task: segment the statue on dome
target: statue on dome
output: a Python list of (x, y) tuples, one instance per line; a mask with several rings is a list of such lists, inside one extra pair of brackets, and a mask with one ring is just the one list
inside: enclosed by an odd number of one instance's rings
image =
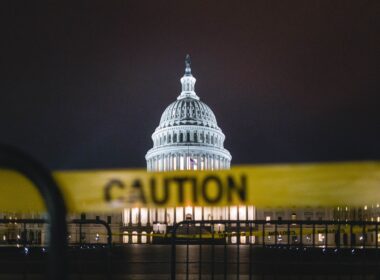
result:
[(185, 62), (186, 68), (190, 68), (191, 63), (190, 56), (191, 55), (187, 54), (185, 60)]

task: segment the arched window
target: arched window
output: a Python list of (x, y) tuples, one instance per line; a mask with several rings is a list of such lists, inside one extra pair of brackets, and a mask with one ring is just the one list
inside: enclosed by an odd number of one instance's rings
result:
[(176, 143), (177, 141), (177, 135), (178, 134), (174, 133), (173, 138), (173, 143)]
[(168, 143), (171, 143), (171, 135), (169, 133), (168, 138)]
[(163, 144), (166, 144), (166, 135), (164, 135), (163, 140)]
[(141, 236), (141, 243), (147, 243), (147, 235), (146, 231), (142, 231)]
[(214, 144), (214, 136), (212, 134), (211, 139), (211, 144)]
[(190, 133), (191, 132), (187, 131), (187, 142), (190, 142)]
[(194, 142), (196, 142), (197, 144), (198, 140), (198, 135), (196, 131), (194, 134)]
[(124, 231), (123, 234), (123, 243), (129, 243), (129, 235), (128, 231)]
[(132, 234), (132, 243), (137, 243), (138, 241), (138, 235), (137, 231), (133, 231)]
[(206, 143), (209, 144), (209, 134), (207, 134), (206, 137)]
[(183, 140), (183, 134), (184, 133), (180, 132), (179, 137), (179, 142), (181, 142), (182, 144)]

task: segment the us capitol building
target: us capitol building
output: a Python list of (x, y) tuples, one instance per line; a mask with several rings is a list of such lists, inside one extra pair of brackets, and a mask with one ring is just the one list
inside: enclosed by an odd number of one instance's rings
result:
[[(190, 56), (186, 55), (184, 76), (180, 79), (182, 90), (177, 99), (168, 106), (163, 113), (159, 124), (152, 135), (153, 147), (146, 153), (147, 171), (200, 170), (212, 170), (229, 169), (232, 157), (228, 150), (224, 148), (225, 136), (217, 123), (215, 115), (208, 105), (201, 101), (195, 90), (196, 80), (191, 72)], [(145, 208), (136, 208), (124, 209), (123, 220), (125, 226), (124, 237), (124, 242), (142, 242), (145, 240), (137, 240), (136, 233), (165, 233), (170, 226), (186, 219), (205, 220), (254, 219), (254, 206), (205, 207), (188, 206), (184, 207), (149, 209)], [(143, 230), (138, 232), (136, 226)]]
[[(153, 147), (146, 153), (147, 172), (155, 172), (179, 170), (211, 170), (230, 169), (232, 156), (224, 146), (225, 136), (217, 123), (216, 118), (210, 107), (201, 101), (195, 90), (196, 79), (192, 75), (189, 54), (185, 61), (185, 75), (180, 79), (182, 90), (177, 99), (168, 106), (163, 113), (159, 124), (152, 135)], [(167, 233), (174, 224), (186, 220), (264, 220), (268, 221), (279, 220), (373, 220), (375, 216), (379, 221), (378, 204), (375, 211), (365, 208), (363, 210), (345, 207), (345, 209), (309, 208), (259, 208), (249, 206), (202, 207), (190, 205), (184, 207), (160, 208), (126, 208), (121, 213), (108, 216), (101, 214), (82, 214), (80, 219), (101, 219), (108, 222), (114, 234), (113, 243), (152, 243), (152, 233)], [(16, 221), (24, 216), (12, 213), (0, 213), (5, 218), (15, 221), (6, 225), (0, 225), (0, 244), (20, 243), (24, 237), (30, 244), (40, 244), (45, 243), (46, 227), (42, 225), (29, 225), (24, 231)], [(69, 234), (68, 238), (70, 243), (104, 243), (106, 239), (106, 234), (103, 227), (98, 225), (84, 226), (80, 228), (76, 225), (70, 224), (68, 230)], [(322, 244), (325, 238), (324, 234), (319, 234), (318, 241)], [(27, 218), (41, 218), (40, 214), (25, 216)], [(218, 230), (224, 231), (223, 224)], [(260, 242), (253, 239), (248, 242)], [(273, 242), (268, 235), (268, 242)], [(246, 243), (245, 239), (240, 243)], [(67, 218), (78, 218), (77, 216)], [(228, 242), (237, 242), (232, 240)]]
[[(225, 136), (218, 125), (214, 114), (208, 105), (201, 101), (195, 90), (196, 79), (192, 76), (190, 58), (187, 54), (185, 61), (185, 75), (180, 79), (182, 90), (177, 99), (164, 110), (158, 126), (152, 135), (153, 147), (149, 149), (145, 157), (148, 171), (153, 172), (180, 170), (211, 170), (230, 169), (232, 156), (224, 146)], [(122, 231), (123, 243), (152, 243), (149, 233), (164, 233), (169, 232), (171, 226), (184, 220), (268, 220), (328, 220), (336, 218), (331, 208), (306, 208), (301, 209), (293, 208), (257, 208), (252, 206), (202, 207), (190, 206), (184, 207), (162, 208), (132, 208), (124, 209), (122, 217), (123, 225)], [(346, 208), (341, 218), (349, 219), (351, 215)], [(318, 240), (323, 243), (324, 235)], [(224, 230), (223, 224), (218, 230)]]

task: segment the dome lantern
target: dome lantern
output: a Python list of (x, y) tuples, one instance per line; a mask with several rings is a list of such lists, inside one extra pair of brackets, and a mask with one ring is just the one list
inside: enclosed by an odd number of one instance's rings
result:
[(183, 77), (181, 78), (182, 90), (181, 94), (179, 95), (177, 99), (181, 99), (189, 97), (192, 98), (199, 100), (199, 97), (196, 95), (195, 90), (195, 85), (196, 79), (192, 76), (191, 71), (191, 63), (190, 56), (191, 55), (187, 54), (185, 60), (185, 73)]

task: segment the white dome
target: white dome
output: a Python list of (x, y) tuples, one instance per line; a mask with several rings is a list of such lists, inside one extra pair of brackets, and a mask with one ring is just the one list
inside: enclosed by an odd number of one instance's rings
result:
[(196, 79), (192, 76), (190, 66), (190, 59), (187, 55), (185, 74), (181, 79), (182, 91), (176, 100), (167, 107), (163, 113), (159, 124), (152, 136), (153, 144), (153, 148), (148, 151), (146, 155), (148, 171), (190, 170), (217, 169), (226, 169), (230, 167), (231, 155), (223, 146), (225, 137), (218, 125), (214, 114), (208, 105), (200, 101), (194, 90)]
[(169, 127), (185, 125), (195, 125), (208, 127), (220, 130), (217, 124), (215, 116), (211, 109), (206, 104), (199, 100), (195, 99), (191, 97), (187, 97), (178, 100), (170, 104), (166, 109), (162, 115), (158, 129)]

